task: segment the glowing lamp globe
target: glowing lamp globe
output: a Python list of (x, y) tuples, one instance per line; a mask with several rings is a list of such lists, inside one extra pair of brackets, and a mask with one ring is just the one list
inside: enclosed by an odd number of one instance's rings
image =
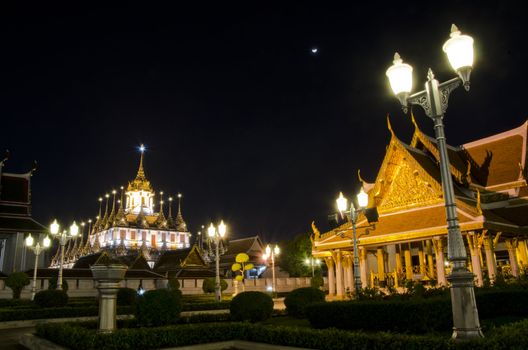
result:
[(207, 230), (209, 237), (214, 237), (216, 229), (215, 228), (213, 224), (214, 223), (211, 223)]
[(74, 221), (72, 225), (70, 227), (70, 235), (73, 237), (77, 236), (78, 232), (79, 232), (79, 228), (75, 221)]
[(306, 264), (310, 264), (310, 259), (306, 259), (305, 262)]
[(452, 68), (458, 73), (464, 84), (466, 91), (469, 87), (469, 78), (474, 59), (473, 38), (467, 35), (462, 35), (458, 28), (453, 23), (451, 30), (450, 39), (447, 40), (443, 46), (443, 50), (447, 55)]
[(365, 192), (364, 191), (362, 187), (361, 189), (357, 196), (358, 204), (361, 208), (363, 208), (367, 207), (368, 203), (368, 194)]
[(30, 247), (33, 246), (34, 240), (32, 236), (31, 235), (31, 234), (26, 237), (25, 242), (26, 246)]
[(413, 69), (410, 65), (403, 62), (399, 54), (395, 52), (393, 63), (393, 65), (387, 69), (386, 74), (389, 80), (391, 88), (396, 96), (401, 95), (408, 95), (412, 90), (412, 73)]
[(51, 243), (51, 238), (50, 240), (49, 236), (46, 236), (43, 241), (43, 244), (45, 248), (46, 248), (50, 247)]
[(226, 226), (223, 221), (224, 220), (222, 220), (218, 227), (219, 233), (221, 237), (225, 237), (224, 236), (226, 233)]
[(50, 230), (51, 234), (55, 235), (58, 234), (60, 226), (57, 221), (56, 218), (50, 225)]
[(268, 255), (267, 254), (263, 254), (262, 258), (265, 262), (268, 258)]
[(279, 255), (280, 251), (280, 249), (278, 245), (277, 244), (274, 248), (274, 253), (275, 255)]
[(270, 256), (271, 252), (271, 247), (268, 245), (267, 244), (265, 251), (266, 251), (266, 255), (269, 256)]
[(338, 210), (341, 212), (343, 212), (347, 210), (348, 202), (347, 198), (344, 197), (341, 191), (339, 194), (339, 196), (336, 200)]

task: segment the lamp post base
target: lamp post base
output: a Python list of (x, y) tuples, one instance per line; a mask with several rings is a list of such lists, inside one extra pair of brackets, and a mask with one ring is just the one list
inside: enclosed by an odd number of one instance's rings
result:
[(480, 325), (474, 291), (473, 281), (474, 275), (465, 268), (460, 268), (454, 271), (446, 278), (451, 284), (451, 298), (453, 317), (453, 331), (452, 338), (456, 340), (466, 340), (484, 337)]

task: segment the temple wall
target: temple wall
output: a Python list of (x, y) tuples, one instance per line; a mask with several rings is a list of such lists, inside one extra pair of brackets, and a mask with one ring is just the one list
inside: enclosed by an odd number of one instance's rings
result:
[[(83, 279), (67, 278), (68, 288), (68, 295), (71, 297), (95, 297), (97, 293), (94, 279)], [(121, 282), (121, 286), (134, 289), (138, 289), (139, 285), (146, 291), (158, 288), (164, 288), (168, 281), (164, 279), (126, 279)], [(277, 284), (276, 288), (277, 292), (288, 292), (294, 289), (304, 287), (310, 287), (310, 277), (304, 277), (298, 278), (290, 277), (288, 278), (276, 278)], [(203, 279), (187, 278), (189, 279), (179, 279), (180, 285), (180, 289), (183, 294), (203, 294), (202, 287), (203, 283)], [(247, 279), (245, 282), (245, 291), (259, 291), (266, 292), (272, 285), (272, 278), (263, 278), (261, 279)], [(0, 299), (8, 299), (12, 298), (12, 290), (4, 285), (5, 278), (0, 278)], [(47, 289), (48, 285), (48, 279), (37, 278), (37, 291)], [(29, 299), (31, 292), (31, 284), (23, 289), (21, 296), (24, 299)], [(234, 291), (232, 279), (225, 279), (229, 286), (223, 293), (231, 295)], [(239, 283), (239, 293), (243, 290)], [(327, 280), (325, 277), (325, 286), (327, 286)]]

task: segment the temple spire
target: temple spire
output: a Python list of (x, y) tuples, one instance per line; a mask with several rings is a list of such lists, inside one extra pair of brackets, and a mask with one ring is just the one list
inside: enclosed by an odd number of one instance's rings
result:
[(112, 200), (112, 210), (110, 214), (106, 225), (105, 228), (108, 228), (112, 226), (115, 218), (115, 213), (116, 195), (117, 191), (116, 190), (112, 190), (113, 199)]
[(103, 198), (101, 197), (98, 198), (99, 204), (99, 211), (98, 215), (94, 224), (93, 231), (95, 232), (99, 231), (99, 228), (101, 224), (102, 218), (102, 204)]
[(120, 196), (120, 200), (118, 200), (119, 206), (119, 208), (114, 221), (114, 226), (128, 226), (128, 222), (127, 222), (124, 210), (125, 201), (124, 194), (124, 188), (122, 185), (120, 188), (121, 192)]
[(101, 225), (102, 229), (105, 229), (106, 225), (108, 221), (108, 216), (109, 198), (109, 193), (105, 194), (106, 202), (105, 208), (105, 212), (104, 216), (101, 221)]
[(167, 222), (169, 228), (175, 228), (174, 220), (172, 216), (172, 207), (173, 197), (169, 197), (169, 208)]
[(187, 227), (185, 222), (181, 213), (181, 202), (182, 194), (180, 193), (178, 193), (178, 211), (176, 219), (176, 227), (177, 231), (182, 232), (187, 232)]
[(138, 171), (136, 177), (136, 179), (140, 180), (144, 180), (145, 179), (145, 175), (143, 165), (143, 160), (144, 156), (145, 148), (144, 144), (141, 144), (139, 148), (141, 154), (140, 158), (140, 162)]
[(164, 215), (163, 208), (164, 201), (163, 200), (163, 191), (161, 191), (160, 194), (160, 211), (158, 217), (156, 221), (156, 226), (159, 228), (167, 228), (167, 221)]

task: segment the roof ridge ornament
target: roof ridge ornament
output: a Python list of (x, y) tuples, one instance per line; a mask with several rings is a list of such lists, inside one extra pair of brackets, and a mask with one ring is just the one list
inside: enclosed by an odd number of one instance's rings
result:
[(390, 115), (391, 114), (387, 113), (387, 125), (388, 129), (393, 137), (395, 137), (395, 134), (392, 127), (390, 120)]

